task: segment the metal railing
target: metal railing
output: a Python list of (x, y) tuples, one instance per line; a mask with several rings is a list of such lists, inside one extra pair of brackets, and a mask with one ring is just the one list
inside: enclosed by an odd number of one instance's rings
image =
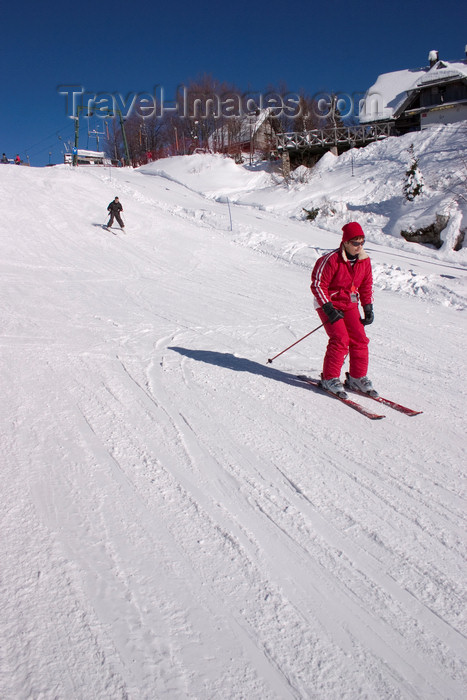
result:
[(332, 147), (342, 145), (353, 146), (358, 146), (375, 141), (385, 139), (393, 134), (393, 126), (390, 122), (380, 125), (363, 125), (352, 127), (336, 127), (312, 130), (301, 132), (289, 132), (276, 135), (277, 141), (277, 147), (280, 151), (284, 149), (291, 150), (303, 150), (320, 149), (327, 150)]

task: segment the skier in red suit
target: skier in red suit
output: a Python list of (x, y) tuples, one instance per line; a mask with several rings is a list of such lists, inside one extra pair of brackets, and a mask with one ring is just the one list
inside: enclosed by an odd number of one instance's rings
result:
[[(378, 395), (367, 376), (368, 366), (368, 338), (363, 327), (372, 323), (374, 319), (372, 287), (373, 287), (371, 262), (369, 257), (363, 248), (365, 237), (362, 227), (356, 222), (351, 222), (343, 226), (343, 237), (339, 248), (319, 258), (312, 272), (311, 289), (315, 298), (315, 306), (329, 338), (328, 344), (324, 359), (321, 384), (327, 390), (345, 397), (345, 389), (339, 377), (346, 357), (349, 354), (349, 371), (346, 382), (346, 387), (360, 390), (374, 396)], [(359, 301), (363, 308), (364, 318), (360, 317)]]

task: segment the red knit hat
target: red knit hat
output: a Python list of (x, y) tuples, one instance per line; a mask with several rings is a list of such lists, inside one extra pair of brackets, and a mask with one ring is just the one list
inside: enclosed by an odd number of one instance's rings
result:
[(342, 229), (343, 233), (342, 241), (345, 242), (355, 238), (361, 237), (366, 238), (363, 230), (359, 223), (355, 222), (351, 222), (344, 225)]

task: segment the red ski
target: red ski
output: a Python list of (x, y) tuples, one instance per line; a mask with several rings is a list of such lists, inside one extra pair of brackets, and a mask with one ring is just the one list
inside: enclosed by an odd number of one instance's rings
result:
[(372, 396), (364, 392), (354, 389), (350, 389), (347, 385), (347, 381), (343, 383), (346, 390), (359, 395), (370, 398), (384, 405), (404, 414), (408, 416), (412, 416), (419, 415), (423, 413), (423, 411), (417, 411), (404, 406), (393, 401), (389, 399), (384, 398), (380, 396)]
[(360, 404), (348, 398), (343, 397), (333, 393), (323, 388), (319, 380), (303, 375), (300, 375), (296, 378), (306, 383), (317, 388), (324, 393), (337, 399), (343, 403), (357, 411), (371, 420), (378, 420), (383, 418), (386, 416), (379, 414), (377, 414), (367, 409)]

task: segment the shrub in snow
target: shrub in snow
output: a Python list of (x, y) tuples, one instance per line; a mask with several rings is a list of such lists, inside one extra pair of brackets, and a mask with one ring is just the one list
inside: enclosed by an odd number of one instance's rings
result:
[(304, 210), (306, 217), (305, 215), (306, 220), (313, 221), (315, 220), (320, 210), (319, 207), (315, 207), (309, 210), (305, 208), (303, 208), (303, 212)]
[(415, 156), (414, 151), (414, 146), (412, 143), (408, 150), (411, 157), (411, 162), (408, 169), (405, 174), (406, 176), (406, 180), (404, 186), (404, 196), (409, 201), (413, 201), (415, 197), (421, 194), (423, 189), (424, 184), (423, 177), (418, 165), (418, 161)]
[(306, 184), (310, 181), (311, 177), (311, 169), (303, 165), (301, 165), (294, 170), (291, 174), (291, 179), (295, 182), (302, 184)]
[(347, 204), (344, 202), (334, 201), (330, 201), (326, 199), (320, 207), (321, 215), (325, 217), (332, 217), (338, 214), (345, 215), (347, 216)]

